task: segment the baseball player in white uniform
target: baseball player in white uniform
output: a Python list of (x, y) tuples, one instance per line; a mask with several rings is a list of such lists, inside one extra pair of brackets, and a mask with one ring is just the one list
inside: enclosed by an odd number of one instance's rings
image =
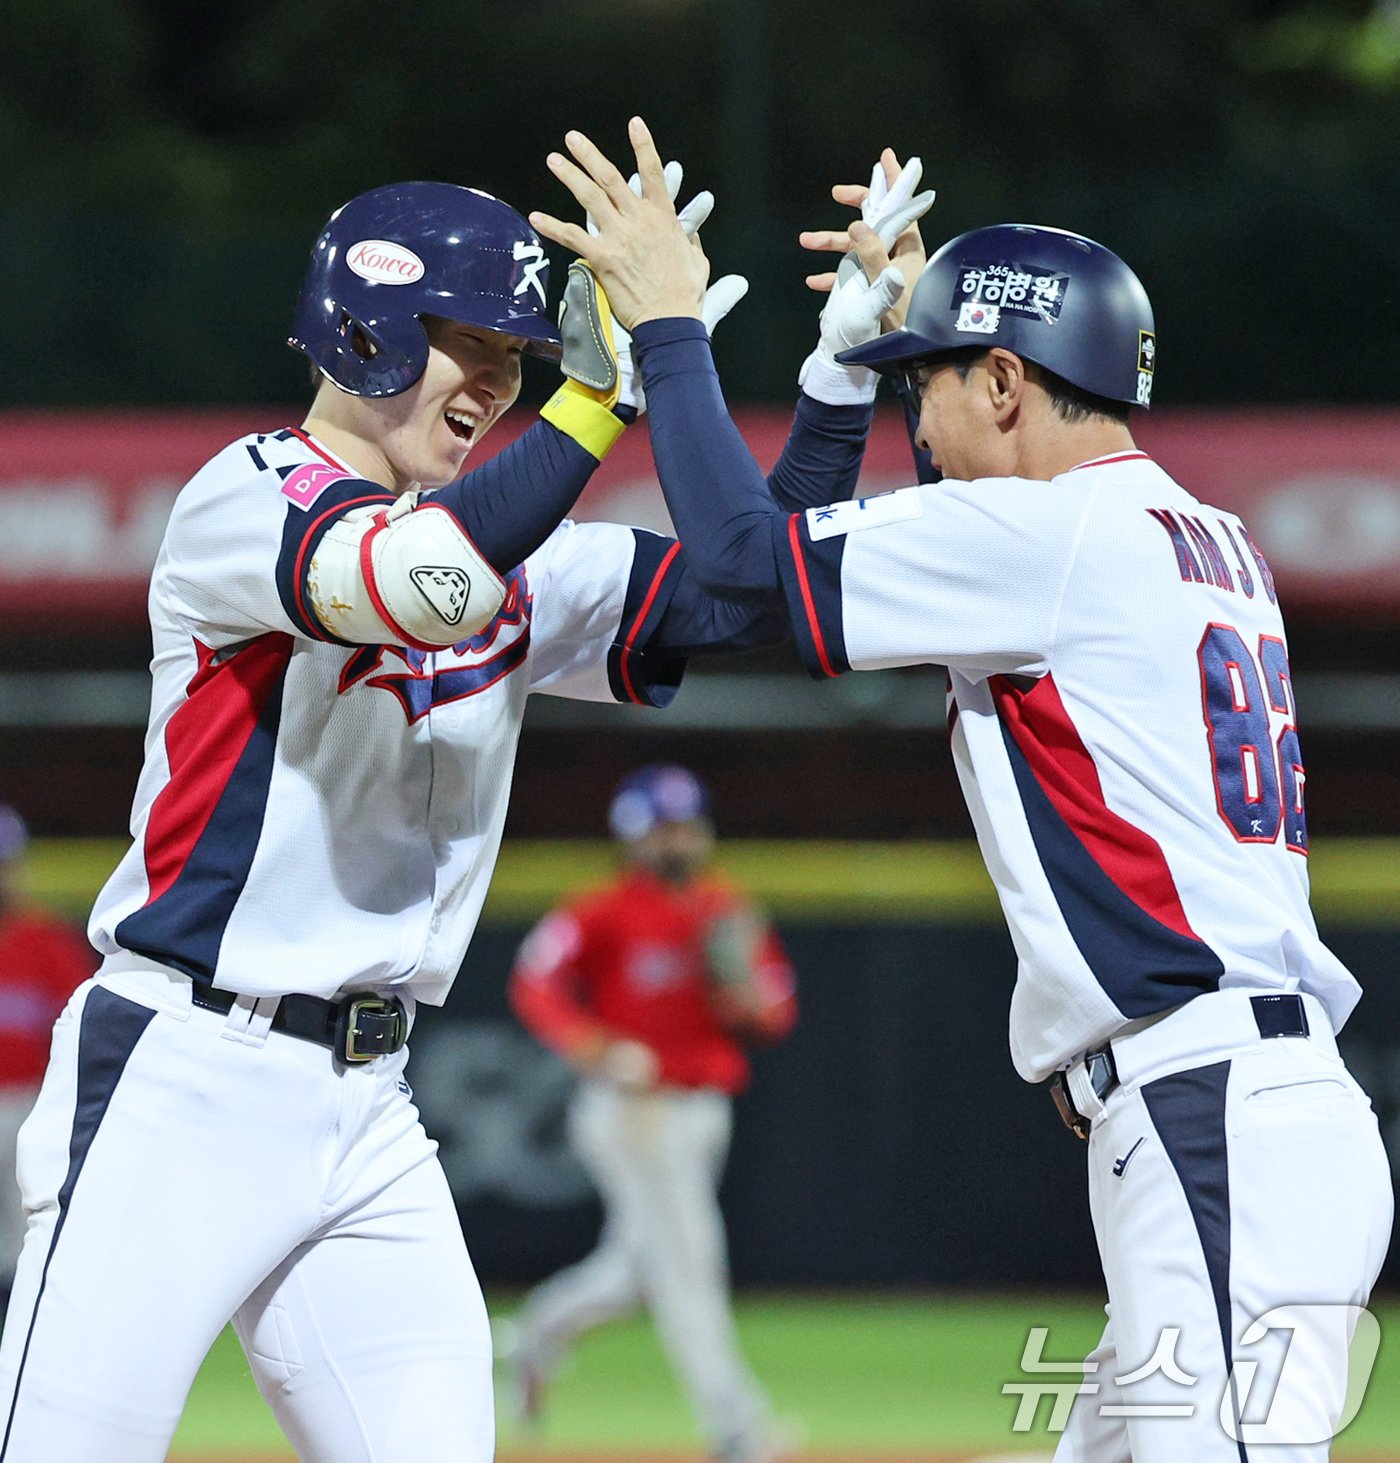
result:
[[(569, 381), (518, 444), (455, 484), (468, 452), (517, 396), (523, 352), (559, 356), (559, 337), (546, 317), (544, 249), (519, 214), (483, 193), (437, 183), (377, 188), (336, 212), (314, 249), (293, 341), (313, 361), (320, 386), (306, 426), (248, 436), (220, 452), (181, 492), (151, 586), (154, 700), (129, 852), (98, 901), (89, 930), (105, 961), (58, 1022), (49, 1072), (18, 1156), (30, 1225), (0, 1354), (0, 1457), (8, 1463), (122, 1463), (162, 1459), (198, 1363), (232, 1316), (260, 1387), (302, 1457), (330, 1463), (488, 1459), (493, 1451), (489, 1329), (446, 1184), (402, 1076), (415, 1004), (441, 1003), (464, 956), (497, 852), (525, 698), (531, 691), (662, 705), (673, 696), (687, 651), (773, 638), (763, 613), (719, 604), (694, 587), (675, 542), (618, 526), (558, 523), (640, 400), (617, 361), (592, 362), (595, 386)], [(712, 297), (716, 319), (742, 290), (732, 284)], [(574, 317), (602, 307), (574, 294)]]
[(641, 201), (622, 201), (606, 158), (576, 133), (549, 164), (597, 219), (598, 238), (538, 214), (540, 232), (581, 250), (600, 277), (640, 356), (659, 473), (693, 568), (712, 592), (787, 605), (805, 663), (815, 676), (926, 663), (948, 668), (952, 755), (1020, 958), (1010, 1017), (1013, 1061), (1027, 1081), (1052, 1079), (1065, 1117), (1088, 1140), (1091, 1208), (1108, 1285), (1110, 1322), (1057, 1454), (1058, 1463), (1239, 1463), (1262, 1441), (1274, 1463), (1324, 1460), (1344, 1404), (1348, 1339), (1385, 1255), (1394, 1211), (1388, 1166), (1371, 1106), (1338, 1057), (1334, 1037), (1360, 997), (1356, 981), (1319, 939), (1308, 905), (1304, 775), (1282, 617), (1268, 564), (1239, 518), (1198, 501), (1132, 443), (1129, 409), (1150, 406), (1157, 350), (1150, 303), (1135, 275), (1105, 247), (1059, 230), (1013, 224), (972, 231), (937, 250), (914, 288), (905, 327), (840, 355), (847, 368), (904, 373), (919, 445), (943, 480), (789, 515), (778, 509), (727, 417), (696, 312), (707, 265), (676, 231), (645, 126), (630, 126), (645, 190)]
[[(561, 339), (544, 312), (548, 268), (538, 238), (514, 209), (479, 191), (433, 182), (375, 188), (336, 211), (314, 247), (291, 342), (314, 364), (317, 395), (304, 425), (240, 438), (215, 456), (178, 495), (151, 586), (153, 704), (128, 853), (99, 897), (88, 932), (105, 959), (59, 1019), (41, 1096), (20, 1137), (18, 1169), (30, 1223), (0, 1350), (0, 1459), (7, 1463), (154, 1463), (164, 1457), (199, 1362), (231, 1317), (261, 1390), (302, 1459), (317, 1463), (485, 1463), (494, 1449), (490, 1331), (450, 1195), (403, 1076), (415, 1007), (443, 1002), (471, 939), (496, 856), (526, 697), (532, 692), (660, 706), (673, 699), (687, 655), (764, 644), (787, 631), (769, 606), (732, 606), (699, 589), (675, 540), (617, 525), (560, 523), (588, 476), (644, 402), (628, 354), (588, 349), (607, 337), (606, 302), (576, 270), (564, 298), (565, 384), (517, 443), (458, 481), (468, 453), (518, 396), (522, 353), (559, 358)], [(829, 494), (851, 491), (870, 417), (869, 405), (833, 405), (805, 391), (773, 490), (796, 507), (818, 455), (833, 466)], [(708, 292), (712, 325), (747, 287), (732, 277)], [(919, 209), (907, 191), (883, 223), (897, 233)], [(681, 213), (693, 232), (714, 201), (703, 193)]]

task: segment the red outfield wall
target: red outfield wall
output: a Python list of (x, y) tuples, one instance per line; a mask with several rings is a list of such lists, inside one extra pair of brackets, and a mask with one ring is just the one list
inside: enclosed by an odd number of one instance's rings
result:
[[(180, 485), (205, 459), (238, 435), (293, 425), (293, 414), (283, 407), (213, 411), (0, 413), (0, 612), (12, 619), (41, 614), (46, 620), (87, 621), (95, 609), (107, 625), (144, 619), (145, 588), (171, 502)], [(1138, 423), (1138, 441), (1200, 499), (1240, 513), (1270, 561), (1291, 616), (1337, 613), (1375, 621), (1400, 621), (1400, 410), (1161, 412)], [(627, 432), (580, 501), (578, 517), (615, 519), (657, 528), (668, 526), (643, 426)], [(861, 484), (876, 493), (912, 480), (907, 439), (897, 414), (888, 410), (875, 428)], [(782, 409), (746, 409), (736, 414), (746, 437), (765, 468), (778, 456), (789, 418)], [(526, 413), (497, 429), (489, 445), (498, 450), (532, 420)]]

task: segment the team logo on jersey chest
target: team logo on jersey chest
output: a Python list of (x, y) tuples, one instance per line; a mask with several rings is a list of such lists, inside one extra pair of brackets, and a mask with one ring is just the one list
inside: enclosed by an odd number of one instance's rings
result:
[(683, 953), (669, 946), (644, 943), (628, 956), (626, 974), (629, 983), (640, 991), (654, 993), (674, 987), (683, 981), (689, 970), (689, 962)]
[(364, 646), (353, 650), (342, 668), (338, 685), (338, 694), (345, 694), (362, 683), (395, 696), (411, 725), (439, 706), (474, 696), (491, 688), (525, 663), (529, 651), (532, 601), (524, 569), (518, 566), (506, 576), (507, 591), (501, 608), (490, 624), (482, 631), (433, 656), (430, 666), (428, 652), (395, 646)]

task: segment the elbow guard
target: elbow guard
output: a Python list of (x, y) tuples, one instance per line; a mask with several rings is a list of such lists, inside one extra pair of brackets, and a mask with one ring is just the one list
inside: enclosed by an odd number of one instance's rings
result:
[(322, 626), (338, 638), (360, 644), (399, 644), (430, 651), (450, 646), (479, 632), (493, 619), (504, 601), (505, 583), (446, 508), (432, 503), (417, 505), (416, 494), (405, 494), (389, 508), (370, 506), (350, 510), (325, 532), (311, 560), (307, 575), (307, 593)]

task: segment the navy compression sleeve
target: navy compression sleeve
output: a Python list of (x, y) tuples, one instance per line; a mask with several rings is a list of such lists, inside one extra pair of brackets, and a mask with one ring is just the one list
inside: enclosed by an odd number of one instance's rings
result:
[(791, 625), (785, 606), (774, 604), (741, 605), (715, 597), (698, 583), (684, 548), (674, 566), (678, 572), (674, 590), (652, 638), (651, 647), (678, 655), (691, 656), (729, 654), (777, 644), (791, 638)]
[(777, 601), (781, 591), (775, 548), (786, 521), (772, 497), (765, 478), (728, 414), (711, 356), (708, 335), (701, 320), (668, 318), (641, 323), (633, 333), (634, 349), (644, 378), (653, 453), (666, 501), (698, 583), (713, 596), (743, 602)]
[[(433, 501), (449, 509), (490, 564), (503, 575), (533, 553), (568, 514), (600, 460), (548, 421), (540, 420), (489, 461), (433, 494)], [(616, 414), (628, 421), (636, 416), (630, 408), (618, 408)]]
[(781, 510), (791, 513), (852, 498), (857, 483), (873, 415), (873, 404), (838, 406), (818, 401), (804, 393), (799, 399), (790, 432), (781, 455), (767, 481), (774, 501)]

